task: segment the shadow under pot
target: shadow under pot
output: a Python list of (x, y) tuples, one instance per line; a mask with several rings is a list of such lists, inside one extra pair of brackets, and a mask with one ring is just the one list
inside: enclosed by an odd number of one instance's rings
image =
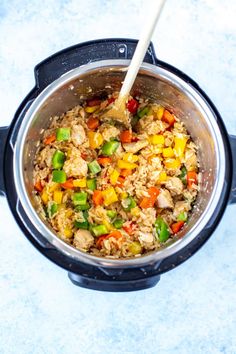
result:
[(138, 92), (140, 96), (156, 101), (171, 111), (182, 120), (195, 143), (199, 148), (198, 155), (202, 180), (195, 207), (187, 225), (177, 241), (158, 251), (135, 258), (125, 259), (113, 259), (97, 257), (78, 250), (61, 240), (37, 213), (33, 182), (33, 163), (38, 141), (42, 138), (42, 130), (49, 128), (51, 116), (59, 115), (79, 104), (82, 96), (83, 100), (98, 96), (104, 96), (119, 90), (125, 75), (125, 71), (136, 47), (137, 41), (128, 39), (105, 39), (78, 44), (57, 53), (37, 65), (35, 69), (36, 84), (19, 107), (10, 126), (0, 128), (0, 193), (6, 196), (13, 214), (23, 233), (36, 248), (49, 259), (69, 272), (69, 276), (74, 284), (87, 288), (104, 291), (130, 291), (148, 288), (157, 284), (161, 274), (172, 269), (186, 260), (196, 252), (212, 234), (219, 222), (228, 203), (236, 203), (236, 137), (228, 135), (221, 117), (208, 97), (193, 80), (175, 68), (157, 59), (151, 43), (134, 85), (131, 94)]

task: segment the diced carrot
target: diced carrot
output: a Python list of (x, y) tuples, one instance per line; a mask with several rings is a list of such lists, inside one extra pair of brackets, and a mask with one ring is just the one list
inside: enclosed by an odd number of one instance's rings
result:
[(44, 139), (44, 144), (47, 145), (51, 144), (52, 143), (56, 140), (56, 136), (57, 135), (53, 134), (49, 136)]
[(99, 157), (98, 156), (97, 161), (100, 165), (105, 166), (111, 163), (111, 161), (112, 161), (110, 157)]
[(133, 233), (133, 224), (131, 223), (122, 227), (124, 231), (125, 231), (130, 235), (134, 234)]
[(175, 118), (173, 114), (172, 114), (167, 110), (165, 108), (163, 115), (162, 120), (167, 123), (171, 126), (173, 126), (175, 122)]
[(63, 187), (65, 189), (73, 189), (75, 188), (73, 182), (73, 178), (69, 178), (71, 179), (66, 180), (66, 182), (60, 184), (62, 188)]
[(126, 131), (122, 131), (120, 135), (120, 141), (123, 143), (131, 143), (132, 141), (132, 131), (128, 130), (124, 130)]
[(97, 239), (96, 244), (97, 248), (101, 248), (102, 247), (102, 243), (106, 238), (107, 235), (103, 235), (101, 236)]
[(132, 174), (132, 170), (130, 169), (121, 169), (120, 174), (121, 176), (126, 177)]
[(177, 222), (172, 224), (171, 227), (172, 230), (174, 234), (178, 233), (183, 226), (184, 225), (184, 221), (179, 221)]
[(197, 173), (194, 171), (188, 171), (187, 174), (187, 185), (189, 189), (191, 189), (193, 184), (196, 184), (197, 186)]
[(117, 187), (118, 185), (118, 187), (122, 187), (124, 183), (125, 179), (123, 176), (119, 176), (118, 179)]
[(148, 208), (153, 207), (154, 204), (160, 192), (158, 188), (154, 187), (150, 187), (148, 190), (149, 197), (144, 196), (139, 205), (139, 206), (144, 209)]
[(81, 152), (81, 156), (85, 161), (88, 156), (87, 153), (83, 152)]
[(91, 107), (96, 106), (101, 104), (101, 100), (97, 98), (93, 98), (95, 99), (91, 99), (87, 101), (87, 106)]
[(122, 236), (121, 232), (117, 230), (112, 231), (109, 235), (108, 233), (107, 238), (113, 237), (117, 239), (121, 238)]
[(90, 117), (87, 122), (87, 125), (89, 129), (94, 130), (97, 128), (98, 128), (99, 124), (99, 119), (95, 117)]
[(35, 183), (34, 188), (37, 192), (42, 192), (43, 188), (43, 187), (40, 180), (39, 180)]
[(102, 205), (103, 203), (103, 198), (102, 191), (98, 190), (94, 190), (92, 199), (94, 204), (96, 205), (94, 206)]

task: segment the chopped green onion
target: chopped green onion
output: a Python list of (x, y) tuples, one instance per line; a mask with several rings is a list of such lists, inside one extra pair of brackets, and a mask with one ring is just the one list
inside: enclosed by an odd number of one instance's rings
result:
[(134, 128), (139, 120), (140, 119), (138, 115), (136, 115), (132, 117), (131, 120), (131, 124), (132, 128)]
[(83, 212), (83, 217), (85, 221), (87, 220), (89, 215), (87, 210), (86, 210), (84, 211)]
[(117, 213), (116, 211), (111, 210), (107, 210), (107, 214), (110, 219), (114, 219), (116, 217)]
[(158, 217), (155, 222), (156, 232), (158, 237), (160, 241), (160, 242), (164, 242), (169, 238), (170, 234), (167, 223), (162, 219), (164, 218)]
[(187, 215), (188, 217), (187, 212), (183, 212), (181, 213), (177, 216), (177, 221), (187, 221)]
[(86, 205), (87, 201), (87, 193), (85, 192), (77, 192), (79, 193), (74, 193), (72, 197), (73, 204), (76, 206), (78, 205), (82, 206), (80, 205)]
[(138, 110), (137, 114), (139, 118), (142, 118), (143, 116), (148, 114), (150, 109), (149, 108), (148, 106), (147, 106), (143, 108), (139, 110)]
[(90, 209), (90, 205), (87, 203), (84, 205), (77, 205), (75, 208), (76, 211), (85, 211), (89, 209)]
[(110, 140), (112, 141), (107, 142), (102, 146), (101, 150), (103, 155), (107, 156), (111, 156), (118, 148), (120, 144), (119, 142), (115, 140)]
[(102, 225), (97, 225), (92, 227), (91, 229), (92, 233), (96, 236), (100, 236), (108, 233), (108, 231), (105, 225), (101, 224)]
[(113, 223), (114, 227), (117, 229), (123, 228), (122, 227), (124, 223), (124, 220), (122, 219), (116, 219)]
[(77, 221), (75, 221), (74, 224), (75, 227), (79, 229), (83, 229), (88, 230), (89, 226), (89, 225), (88, 221), (81, 222)]
[(70, 128), (57, 128), (56, 133), (56, 140), (59, 141), (66, 141), (70, 139)]
[(58, 205), (56, 203), (52, 203), (48, 208), (48, 214), (49, 218), (52, 218), (54, 214), (58, 211)]
[(88, 164), (88, 167), (90, 171), (92, 174), (96, 174), (100, 172), (101, 171), (101, 167), (100, 166), (96, 160), (93, 161)]
[(97, 186), (96, 179), (94, 178), (92, 179), (87, 179), (86, 184), (87, 182), (87, 188), (93, 191), (97, 188)]
[(66, 173), (64, 171), (60, 170), (55, 170), (53, 171), (52, 172), (52, 180), (53, 182), (62, 183), (66, 182)]
[(181, 180), (184, 185), (188, 184), (187, 183), (187, 170), (185, 166), (184, 165), (181, 169), (181, 174), (178, 176)]
[(134, 199), (131, 197), (130, 197), (123, 199), (121, 202), (122, 206), (125, 211), (129, 211), (133, 208), (136, 207), (136, 203)]
[(65, 159), (65, 155), (62, 151), (58, 150), (56, 150), (52, 158), (52, 164), (54, 169), (59, 169), (63, 167)]

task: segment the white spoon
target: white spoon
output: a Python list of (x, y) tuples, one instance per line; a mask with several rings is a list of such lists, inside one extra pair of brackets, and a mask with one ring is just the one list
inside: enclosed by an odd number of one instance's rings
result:
[(102, 115), (104, 119), (112, 119), (124, 124), (124, 125), (129, 126), (130, 124), (129, 119), (129, 115), (126, 108), (126, 103), (131, 89), (135, 80), (140, 67), (142, 63), (148, 47), (150, 43), (150, 40), (166, 0), (155, 0), (155, 4), (153, 7), (149, 17), (145, 16), (146, 19), (143, 32), (142, 32), (135, 51), (126, 75), (118, 97), (114, 103), (113, 107)]

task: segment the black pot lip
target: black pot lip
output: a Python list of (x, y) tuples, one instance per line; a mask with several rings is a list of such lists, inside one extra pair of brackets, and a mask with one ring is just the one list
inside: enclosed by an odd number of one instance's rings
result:
[[(229, 142), (228, 134), (221, 117), (215, 106), (203, 90), (189, 77), (187, 75), (171, 65), (159, 60), (157, 60), (156, 66), (159, 66), (171, 72), (176, 75), (189, 84), (194, 87), (197, 92), (201, 94), (210, 106), (214, 112), (223, 138), (225, 147), (225, 151), (228, 156), (228, 159), (226, 159), (228, 178), (232, 180), (232, 157)], [(183, 260), (176, 262), (175, 266), (181, 263), (188, 258), (200, 248), (203, 243), (208, 239), (218, 224), (222, 216), (228, 200), (230, 192), (231, 183), (227, 183), (227, 185), (222, 197), (222, 205), (221, 209), (214, 218), (215, 220), (212, 222), (213, 228), (204, 235), (204, 242), (194, 245), (194, 247), (188, 257)], [(23, 109), (28, 101), (35, 98), (40, 91), (36, 86), (26, 97), (20, 105), (10, 126), (7, 144), (9, 144), (12, 132), (15, 130), (15, 126), (19, 118), (20, 119), (25, 119), (21, 115)], [(15, 205), (10, 196), (7, 192), (7, 197), (11, 210), (15, 216), (21, 228), (22, 228), (22, 224), (16, 211)], [(33, 242), (35, 247), (40, 248), (40, 252), (45, 253), (44, 250), (37, 246), (37, 242)], [(56, 263), (58, 263), (54, 256), (53, 260), (49, 255), (45, 255)], [(163, 272), (168, 270), (174, 266), (170, 265), (169, 269), (163, 270)], [(33, 239), (31, 235), (27, 232), (29, 238)], [(191, 243), (185, 247), (191, 248)], [(68, 269), (68, 266), (62, 265), (64, 268)], [(178, 252), (182, 253), (184, 249)], [(14, 181), (12, 181), (13, 185), (14, 188)], [(69, 258), (67, 262), (71, 261)], [(171, 256), (166, 259), (173, 257)], [(5, 183), (8, 185), (8, 182)], [(163, 260), (160, 262), (163, 263)]]

